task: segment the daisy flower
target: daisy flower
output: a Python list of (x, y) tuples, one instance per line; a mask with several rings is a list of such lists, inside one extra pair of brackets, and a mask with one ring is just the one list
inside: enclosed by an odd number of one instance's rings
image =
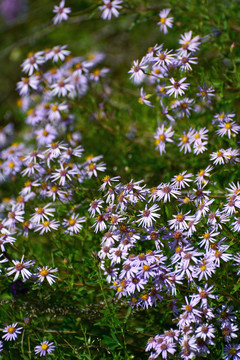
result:
[(159, 200), (162, 200), (162, 198), (164, 203), (166, 203), (168, 200), (169, 202), (171, 201), (170, 197), (172, 196), (175, 198), (177, 198), (180, 194), (181, 196), (181, 192), (175, 188), (172, 184), (168, 183), (163, 183), (158, 187), (157, 194)]
[(207, 150), (207, 147), (204, 145), (206, 145), (209, 143), (206, 141), (202, 142), (194, 142), (193, 146), (193, 150), (194, 154), (198, 155), (203, 153), (203, 152)]
[(215, 91), (213, 87), (211, 87), (213, 86), (209, 87), (208, 88), (206, 83), (203, 83), (203, 85), (197, 87), (199, 91), (196, 95), (200, 97), (201, 97), (202, 100), (210, 100), (211, 98), (211, 97), (215, 96), (214, 91)]
[(103, 190), (101, 191), (105, 190), (105, 188), (108, 184), (108, 186), (112, 186), (111, 182), (114, 181), (118, 181), (120, 177), (121, 176), (111, 177), (108, 175), (106, 175), (102, 180), (103, 184), (101, 186), (99, 190)]
[(230, 198), (233, 196), (239, 196), (240, 198), (240, 183), (238, 180), (237, 185), (236, 185), (233, 183), (229, 185), (230, 187), (231, 188), (226, 188), (226, 190), (230, 193), (226, 195), (226, 196)]
[(49, 124), (47, 124), (44, 128), (35, 131), (35, 135), (38, 143), (38, 145), (47, 145), (53, 142), (57, 135), (57, 132), (55, 128)]
[(198, 280), (201, 281), (203, 277), (207, 280), (209, 276), (210, 278), (215, 271), (216, 266), (214, 265), (213, 260), (208, 258), (209, 259), (204, 259), (200, 261), (199, 262), (195, 267), (194, 265), (194, 270), (193, 275), (194, 277), (198, 277)]
[(23, 68), (23, 72), (29, 73), (28, 74), (30, 77), (36, 69), (37, 72), (39, 69), (39, 65), (43, 64), (45, 61), (42, 55), (43, 55), (43, 52), (38, 52), (36, 53), (29, 53), (27, 59), (25, 60), (24, 61), (21, 66)]
[(201, 338), (205, 341), (207, 338), (211, 338), (210, 339), (215, 337), (214, 332), (215, 332), (215, 328), (210, 324), (201, 324), (196, 330), (196, 337), (200, 337)]
[(207, 136), (208, 130), (208, 128), (207, 130), (204, 126), (204, 128), (199, 129), (201, 130), (196, 130), (194, 134), (194, 142), (198, 142), (198, 143), (204, 140), (207, 140), (208, 138), (208, 134)]
[(93, 216), (94, 217), (97, 211), (100, 215), (103, 201), (100, 199), (94, 199), (96, 200), (92, 201), (88, 210), (90, 212), (91, 216)]
[(112, 0), (114, 1), (107, 0), (103, 0), (104, 5), (100, 6), (98, 10), (103, 11), (101, 17), (105, 20), (111, 20), (112, 15), (116, 17), (120, 16), (119, 15), (119, 11), (117, 11), (123, 7), (119, 4), (122, 4), (123, 1), (121, 0)]
[(129, 72), (128, 73), (132, 74), (130, 77), (131, 80), (137, 85), (141, 83), (142, 83), (146, 76), (144, 72), (148, 67), (146, 60), (146, 59), (143, 58), (139, 64), (139, 60), (133, 61), (133, 65)]
[(15, 282), (21, 273), (23, 280), (26, 280), (32, 276), (32, 274), (28, 269), (29, 267), (34, 265), (34, 261), (28, 261), (24, 262), (24, 255), (23, 255), (21, 260), (19, 263), (19, 260), (12, 260), (12, 261), (14, 265), (13, 267), (10, 267), (6, 269), (8, 271), (6, 275), (9, 276), (15, 273), (15, 276), (13, 280)]
[(192, 106), (194, 102), (194, 100), (193, 99), (185, 98), (181, 100), (178, 100), (176, 105), (177, 105), (175, 109), (180, 117), (185, 117), (185, 116), (189, 117), (190, 115), (190, 110), (192, 110)]
[(190, 186), (189, 183), (190, 181), (191, 183), (192, 179), (188, 179), (194, 175), (190, 173), (188, 174), (187, 175), (187, 171), (183, 171), (183, 172), (177, 175), (175, 175), (173, 180), (172, 181), (172, 185), (175, 186), (180, 189), (183, 188), (185, 188), (185, 186)]
[(10, 325), (7, 325), (3, 330), (4, 334), (5, 333), (2, 337), (5, 341), (9, 341), (16, 340), (18, 336), (21, 332), (20, 330), (24, 328), (23, 327), (19, 327), (17, 328), (18, 323), (14, 323)]
[(178, 81), (175, 81), (173, 77), (169, 79), (172, 85), (166, 86), (167, 91), (167, 95), (171, 96), (173, 93), (175, 98), (179, 96), (178, 95), (182, 96), (185, 92), (184, 92), (190, 84), (188, 83), (184, 83), (184, 82), (186, 79), (186, 77), (185, 77)]
[(188, 54), (187, 51), (184, 50), (177, 58), (177, 65), (178, 65), (180, 70), (185, 71), (185, 72), (192, 71), (192, 68), (190, 64), (197, 64), (197, 57), (191, 57), (191, 54)]
[(73, 235), (73, 233), (78, 233), (82, 228), (82, 227), (81, 223), (86, 221), (85, 217), (79, 217), (79, 215), (77, 214), (72, 214), (70, 218), (68, 219), (64, 219), (63, 224), (64, 227), (68, 227), (67, 228), (65, 231), (65, 233), (70, 233), (68, 234)]
[(57, 230), (59, 226), (59, 221), (53, 220), (46, 220), (36, 226), (34, 230), (36, 233), (36, 231), (40, 231), (40, 235), (44, 234), (45, 233), (50, 232), (52, 230)]
[(59, 60), (64, 61), (65, 57), (70, 55), (71, 52), (68, 50), (66, 50), (67, 45), (62, 45), (64, 46), (55, 46), (51, 51), (49, 55), (48, 53), (48, 59), (51, 56), (53, 62), (57, 62)]
[(236, 122), (232, 121), (233, 122), (227, 121), (229, 122), (222, 122), (217, 125), (221, 128), (215, 132), (222, 137), (225, 135), (228, 135), (228, 137), (230, 140), (232, 133), (238, 134), (239, 130), (240, 132), (240, 127)]
[(46, 219), (47, 221), (49, 220), (49, 216), (54, 216), (53, 213), (55, 210), (54, 208), (50, 208), (51, 204), (51, 202), (43, 207), (39, 207), (35, 208), (35, 213), (33, 214), (32, 215), (30, 219), (31, 222), (36, 223), (44, 222)]
[(52, 274), (59, 270), (57, 268), (53, 269), (51, 267), (46, 266), (42, 267), (38, 267), (38, 273), (34, 275), (38, 277), (38, 281), (41, 283), (46, 279), (48, 281), (49, 285), (52, 285), (55, 281), (55, 279), (53, 279), (58, 277)]
[(186, 135), (185, 131), (183, 132), (183, 136), (179, 138), (180, 141), (178, 145), (180, 147), (180, 151), (184, 150), (184, 154), (186, 154), (188, 151), (190, 154), (191, 150), (191, 145), (194, 140), (194, 130), (192, 129), (190, 129)]
[(28, 78), (21, 78), (21, 81), (17, 83), (17, 89), (19, 92), (20, 96), (24, 96), (28, 94), (30, 90), (31, 87), (33, 90), (37, 90), (37, 89), (39, 82), (39, 78), (34, 75)]
[(224, 149), (221, 149), (216, 152), (212, 152), (214, 153), (210, 154), (210, 160), (213, 161), (213, 164), (218, 165), (224, 164), (225, 160), (225, 155), (224, 157), (225, 151)]
[(185, 51), (187, 50), (191, 52), (195, 52), (195, 51), (199, 50), (200, 41), (199, 41), (200, 39), (198, 35), (192, 38), (192, 31), (188, 31), (190, 32), (187, 32), (182, 35), (181, 34), (181, 38), (179, 41), (180, 45), (181, 43), (182, 48), (179, 49), (179, 52)]
[(68, 14), (71, 13), (71, 9), (66, 7), (65, 9), (65, 0), (62, 0), (59, 5), (60, 6), (55, 5), (53, 11), (53, 13), (57, 13), (56, 14), (53, 19), (54, 26), (55, 25), (59, 23), (59, 24), (63, 21), (67, 21), (68, 19)]
[(95, 230), (94, 231), (96, 232), (105, 230), (107, 226), (105, 222), (104, 216), (103, 214), (99, 214), (95, 219), (96, 220), (92, 227), (95, 227)]
[(138, 101), (140, 104), (144, 104), (150, 107), (152, 107), (154, 106), (150, 104), (152, 103), (147, 99), (152, 95), (146, 93), (142, 87), (140, 90), (140, 96), (138, 100)]
[(215, 124), (223, 122), (232, 122), (232, 121), (235, 116), (235, 114), (231, 114), (227, 112), (228, 113), (222, 112), (218, 114), (216, 114), (215, 113), (214, 118), (212, 122), (214, 124)]
[(239, 360), (240, 358), (240, 344), (230, 344), (232, 343), (225, 345), (223, 354), (222, 355), (224, 360)]
[(148, 205), (145, 205), (145, 209), (142, 211), (139, 212), (141, 213), (137, 216), (141, 217), (141, 218), (137, 220), (137, 221), (141, 227), (142, 224), (144, 227), (150, 227), (153, 225), (153, 221), (156, 221), (156, 218), (159, 218), (160, 216), (161, 215), (154, 212), (161, 210), (160, 209), (155, 203), (153, 206), (148, 209), (147, 206)]
[(68, 165), (67, 167), (64, 167), (62, 163), (60, 163), (60, 169), (56, 169), (51, 177), (51, 179), (54, 181), (58, 181), (59, 179), (59, 185), (60, 185), (64, 186), (68, 180), (70, 183), (72, 180), (71, 176), (74, 175), (76, 175), (76, 170), (72, 169), (68, 169)]
[(174, 142), (172, 139), (172, 137), (174, 133), (171, 126), (169, 128), (165, 129), (164, 124), (157, 128), (156, 134), (154, 135), (156, 148), (157, 149), (160, 151), (160, 156), (161, 154), (166, 152), (165, 150), (165, 146), (167, 142)]
[(157, 25), (160, 25), (160, 31), (164, 33), (164, 34), (168, 33), (168, 28), (172, 28), (173, 24), (173, 17), (168, 17), (169, 13), (170, 13), (171, 9), (163, 9), (159, 14), (160, 19)]
[(106, 169), (106, 167), (104, 163), (103, 162), (96, 164), (98, 163), (90, 162), (91, 163), (87, 165), (86, 170), (87, 173), (90, 178), (94, 175), (96, 177), (98, 176), (97, 171), (105, 171)]
[(46, 356), (47, 354), (51, 354), (55, 349), (54, 343), (52, 342), (49, 343), (49, 341), (45, 341), (43, 342), (39, 345), (37, 345), (34, 349), (36, 355), (39, 354), (41, 358), (41, 356)]
[(174, 230), (183, 230), (188, 228), (187, 220), (188, 221), (194, 220), (194, 216), (190, 215), (187, 215), (191, 212), (189, 210), (189, 212), (185, 214), (179, 213), (177, 215), (173, 215), (173, 218), (175, 219), (169, 220), (168, 221), (169, 225), (171, 229), (174, 228)]
[(157, 50), (156, 57), (153, 58), (154, 62), (155, 60), (155, 66), (162, 66), (167, 65), (165, 66), (171, 65), (175, 56), (174, 54), (171, 54), (172, 50), (169, 51), (167, 50), (164, 51), (160, 50), (158, 52)]
[(195, 183), (196, 182), (200, 184), (204, 183), (205, 181), (206, 183), (206, 179), (205, 178), (210, 176), (210, 173), (213, 169), (213, 167), (209, 165), (208, 165), (206, 169), (201, 169), (198, 173), (196, 177)]
[(57, 83), (54, 83), (50, 86), (51, 90), (51, 95), (61, 97), (59, 96), (65, 97), (68, 95), (69, 95), (73, 94), (74, 90), (74, 86), (70, 83), (69, 84), (69, 79), (66, 79), (60, 78)]

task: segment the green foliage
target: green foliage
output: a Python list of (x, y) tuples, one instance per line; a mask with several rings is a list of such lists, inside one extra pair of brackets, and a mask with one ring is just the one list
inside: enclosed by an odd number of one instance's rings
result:
[[(88, 154), (102, 154), (109, 174), (113, 176), (120, 175), (123, 182), (144, 179), (149, 186), (153, 186), (185, 169), (192, 173), (208, 165), (209, 154), (203, 155), (200, 161), (180, 154), (178, 159), (171, 150), (162, 158), (155, 149), (153, 135), (161, 116), (159, 105), (155, 103), (155, 108), (147, 108), (137, 103), (138, 91), (129, 80), (128, 72), (134, 59), (142, 57), (151, 45), (164, 42), (168, 48), (176, 47), (179, 34), (190, 30), (206, 39), (201, 48), (197, 75), (193, 74), (188, 77), (197, 86), (204, 81), (215, 88), (218, 95), (215, 106), (217, 111), (239, 111), (240, 88), (239, 83), (240, 44), (239, 27), (240, 9), (238, 1), (177, 0), (163, 1), (125, 1), (125, 6), (119, 18), (108, 22), (100, 19), (98, 8), (101, 2), (81, 1), (70, 1), (66, 4), (72, 8), (72, 15), (67, 23), (54, 27), (51, 23), (52, 11), (55, 1), (43, 0), (29, 1), (27, 11), (10, 24), (2, 20), (0, 26), (1, 33), (0, 56), (0, 114), (3, 125), (13, 122), (18, 132), (19, 142), (25, 133), (24, 117), (16, 105), (18, 97), (15, 87), (21, 76), (20, 65), (29, 51), (35, 51), (66, 43), (74, 56), (88, 55), (92, 52), (99, 51), (106, 53), (105, 65), (110, 69), (110, 75), (104, 84), (100, 82), (90, 95), (72, 104), (72, 110), (76, 116), (77, 128), (82, 134), (82, 143)], [(39, 237), (35, 232), (29, 240), (19, 236), (17, 246), (11, 246), (11, 258), (20, 258), (25, 253), (40, 264), (58, 267), (59, 280), (51, 287), (47, 284), (41, 288), (32, 281), (17, 288), (18, 295), (14, 298), (9, 278), (1, 277), (0, 287), (1, 297), (0, 318), (2, 323), (17, 322), (25, 327), (17, 343), (9, 342), (4, 349), (3, 359), (36, 359), (32, 348), (45, 339), (58, 345), (52, 359), (117, 359), (143, 359), (146, 342), (150, 336), (171, 326), (171, 316), (162, 304), (150, 311), (131, 309), (125, 301), (116, 299), (102, 275), (97, 255), (101, 237), (92, 230), (92, 221), (89, 217), (83, 231), (70, 237), (62, 232)], [(91, 179), (86, 187), (77, 189), (76, 196), (69, 207), (80, 206), (81, 217), (86, 214), (90, 201), (98, 197), (99, 180)], [(175, 22), (173, 29), (165, 36), (160, 33), (157, 24), (159, 10), (171, 6)], [(221, 184), (225, 186), (239, 175), (239, 168), (229, 166), (218, 174), (216, 187)], [(15, 179), (14, 186), (7, 184), (1, 185), (1, 199), (17, 195), (23, 184), (23, 179)], [(224, 290), (232, 300), (238, 302), (239, 281), (232, 285), (232, 279), (227, 279), (227, 286)], [(211, 120), (211, 114), (196, 115), (196, 124), (205, 127)], [(185, 119), (179, 125), (179, 131), (190, 126), (189, 120)], [(65, 213), (65, 205), (60, 205), (57, 210), (58, 217)], [(225, 172), (231, 168), (232, 179), (225, 178)], [(168, 219), (168, 208), (164, 207), (163, 221)], [(220, 139), (210, 139), (210, 143), (215, 141), (220, 145)], [(226, 286), (224, 281), (216, 286)]]

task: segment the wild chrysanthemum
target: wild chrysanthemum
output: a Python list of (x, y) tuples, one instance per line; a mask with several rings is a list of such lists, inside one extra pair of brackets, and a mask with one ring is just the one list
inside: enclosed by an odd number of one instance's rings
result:
[(146, 76), (145, 71), (147, 70), (148, 66), (146, 59), (142, 59), (140, 63), (139, 62), (138, 60), (134, 61), (133, 62), (133, 66), (130, 70), (129, 73), (132, 74), (130, 77), (136, 85), (142, 83)]
[(123, 1), (121, 0), (112, 0), (114, 1), (108, 0), (102, 0), (104, 4), (105, 5), (100, 6), (99, 9), (102, 13), (101, 17), (105, 20), (111, 20), (112, 15), (116, 17), (120, 16), (119, 15), (119, 11), (117, 11), (123, 7), (119, 4), (122, 4)]
[(178, 95), (182, 96), (185, 92), (184, 92), (190, 84), (188, 83), (184, 83), (184, 82), (186, 79), (186, 77), (185, 77), (178, 81), (175, 81), (173, 77), (169, 79), (172, 85), (166, 86), (167, 91), (167, 95), (171, 96), (173, 93), (175, 98), (179, 96)]
[(17, 280), (20, 274), (22, 275), (23, 280), (26, 280), (32, 276), (32, 273), (27, 269), (30, 267), (34, 265), (34, 261), (30, 260), (31, 261), (24, 261), (24, 254), (21, 259), (21, 261), (17, 260), (12, 260), (14, 266), (7, 268), (7, 276), (10, 276), (15, 273), (15, 275), (13, 281)]
[(153, 221), (156, 221), (156, 218), (159, 218), (160, 216), (161, 215), (155, 212), (160, 210), (158, 206), (155, 204), (149, 208), (145, 204), (145, 209), (138, 214), (139, 217), (142, 217), (136, 221), (140, 224), (138, 225), (142, 225), (145, 227), (149, 227), (153, 225)]
[(14, 323), (10, 325), (7, 325), (3, 330), (4, 334), (5, 333), (2, 337), (3, 340), (8, 341), (16, 340), (18, 336), (21, 332), (22, 327), (17, 327), (18, 323)]
[(53, 342), (45, 341), (39, 344), (41, 345), (37, 345), (34, 349), (36, 355), (45, 356), (48, 354), (50, 354), (55, 350), (55, 346)]
[(194, 175), (190, 173), (188, 174), (187, 175), (187, 171), (183, 171), (183, 172), (177, 175), (176, 174), (172, 180), (172, 185), (175, 186), (180, 189), (183, 188), (187, 187), (185, 186), (190, 186), (189, 182), (193, 181), (191, 180), (193, 179), (189, 179)]
[(168, 33), (168, 28), (171, 28), (173, 25), (173, 17), (168, 17), (169, 13), (170, 13), (171, 9), (164, 9), (160, 11), (159, 16), (160, 19), (157, 25), (160, 25), (160, 31), (164, 33), (164, 34)]
[(170, 127), (166, 129), (163, 123), (162, 125), (158, 127), (156, 132), (154, 136), (155, 140), (156, 150), (157, 148), (160, 152), (160, 156), (161, 154), (166, 152), (165, 149), (166, 143), (169, 142), (174, 142), (172, 138), (174, 131), (173, 132), (171, 125)]
[(62, 0), (59, 5), (60, 6), (55, 5), (53, 11), (53, 12), (57, 14), (54, 16), (53, 21), (54, 25), (55, 25), (64, 21), (68, 20), (68, 14), (71, 13), (71, 9), (67, 7), (65, 7), (65, 0)]
[(65, 232), (70, 234), (71, 235), (76, 234), (80, 232), (83, 226), (80, 224), (86, 221), (85, 217), (79, 217), (79, 215), (73, 213), (69, 219), (64, 219), (63, 221), (63, 225), (66, 229)]
[(53, 269), (51, 267), (45, 266), (43, 267), (38, 267), (38, 273), (37, 273), (34, 275), (38, 277), (38, 282), (42, 283), (45, 279), (48, 281), (49, 285), (51, 285), (55, 282), (55, 278), (57, 278), (57, 276), (53, 275), (54, 273), (58, 271), (58, 269), (57, 268)]
[(182, 35), (181, 34), (181, 38), (179, 41), (180, 45), (181, 43), (182, 48), (179, 49), (179, 52), (183, 52), (187, 50), (191, 52), (195, 52), (195, 51), (199, 50), (200, 40), (199, 36), (198, 35), (192, 38), (192, 31), (188, 31), (190, 32), (187, 32)]

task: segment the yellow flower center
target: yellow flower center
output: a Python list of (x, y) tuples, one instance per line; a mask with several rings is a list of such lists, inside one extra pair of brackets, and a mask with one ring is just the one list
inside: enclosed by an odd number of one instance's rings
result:
[(237, 352), (237, 350), (236, 349), (232, 347), (229, 351), (230, 356), (231, 355), (235, 355)]
[(102, 70), (99, 69), (97, 69), (93, 72), (94, 76), (99, 76), (100, 75), (100, 71)]
[(159, 135), (159, 140), (163, 142), (163, 140), (164, 142), (166, 138), (164, 134), (160, 134), (162, 135)]
[(184, 215), (180, 214), (179, 213), (176, 217), (176, 219), (178, 222), (182, 222), (184, 219)]
[(192, 310), (192, 306), (188, 304), (188, 306), (187, 304), (185, 308), (187, 312), (191, 312)]
[(201, 271), (205, 271), (206, 270), (206, 266), (204, 265), (203, 264), (200, 268)]
[(161, 24), (165, 24), (166, 20), (166, 18), (160, 18), (160, 22)]
[(198, 174), (199, 176), (203, 176), (205, 172), (204, 170), (200, 170)]
[(150, 268), (150, 266), (145, 264), (143, 266), (143, 270), (146, 271), (148, 271)]
[(48, 348), (48, 344), (42, 344), (41, 347), (42, 350), (47, 350)]
[(89, 170), (91, 171), (95, 169), (96, 167), (96, 165), (92, 163), (90, 164), (89, 165)]
[(57, 105), (53, 105), (51, 109), (51, 110), (55, 112), (56, 110), (57, 112), (58, 106)]
[(8, 333), (12, 334), (13, 332), (14, 334), (15, 328), (12, 326), (11, 326), (7, 329)]
[(183, 180), (183, 176), (184, 175), (180, 174), (176, 176), (176, 181), (180, 182), (181, 181)]
[(185, 143), (188, 141), (188, 138), (185, 134), (182, 138), (182, 142)]
[(15, 163), (12, 161), (8, 164), (9, 168), (13, 169), (15, 167)]
[(74, 226), (76, 222), (75, 219), (70, 219), (69, 221), (69, 225), (72, 226)]
[(45, 269), (44, 269), (40, 271), (40, 275), (43, 276), (47, 276), (49, 273), (49, 271)]
[(231, 123), (227, 123), (226, 122), (225, 127), (227, 130), (231, 129), (232, 125)]

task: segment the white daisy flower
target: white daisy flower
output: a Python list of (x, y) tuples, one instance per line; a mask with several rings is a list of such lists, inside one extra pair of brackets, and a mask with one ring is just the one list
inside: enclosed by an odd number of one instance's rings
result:
[(168, 28), (172, 28), (173, 24), (173, 17), (168, 17), (169, 13), (170, 13), (171, 9), (163, 9), (159, 14), (160, 19), (157, 25), (160, 25), (160, 31), (164, 33), (164, 34), (168, 33)]
[(175, 81), (173, 77), (169, 79), (172, 85), (166, 86), (167, 91), (167, 95), (171, 96), (173, 93), (175, 98), (179, 96), (178, 95), (182, 96), (185, 92), (184, 92), (190, 84), (188, 83), (184, 83), (184, 82), (186, 79), (186, 77), (185, 77), (178, 81)]
[(17, 328), (18, 323), (14, 323), (10, 325), (7, 325), (3, 330), (4, 333), (6, 333), (2, 336), (3, 340), (8, 341), (16, 340), (18, 336), (21, 332), (20, 330), (24, 328), (23, 327), (19, 327)]
[(41, 283), (46, 279), (48, 281), (49, 285), (52, 285), (55, 281), (55, 279), (53, 279), (58, 277), (54, 275), (53, 274), (59, 270), (57, 268), (53, 269), (52, 268), (47, 266), (42, 266), (44, 267), (38, 267), (38, 273), (37, 273), (34, 275), (38, 277), (38, 281)]

